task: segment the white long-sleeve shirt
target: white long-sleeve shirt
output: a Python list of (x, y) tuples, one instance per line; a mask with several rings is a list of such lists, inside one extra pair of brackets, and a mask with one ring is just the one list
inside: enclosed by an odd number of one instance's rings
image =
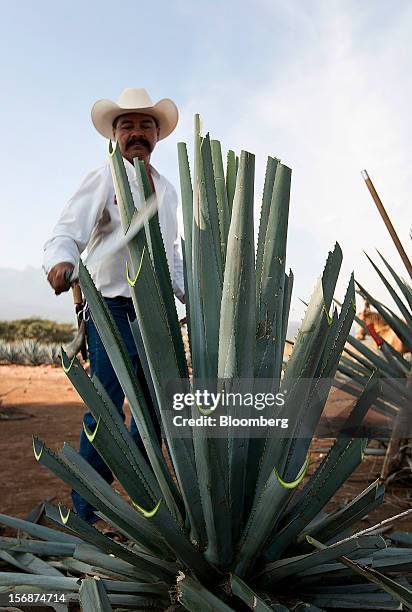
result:
[[(44, 245), (43, 267), (47, 274), (54, 265), (61, 262), (69, 262), (76, 266), (81, 253), (90, 255), (89, 271), (97, 288), (105, 298), (119, 296), (130, 297), (129, 287), (125, 275), (125, 262), (128, 257), (127, 247), (100, 261), (98, 255), (99, 246), (104, 244), (105, 237), (120, 227), (120, 213), (117, 205), (110, 167), (109, 163), (89, 173), (64, 208), (50, 238)], [(178, 220), (178, 201), (175, 189), (167, 179), (151, 167), (153, 182), (158, 199), (162, 204), (159, 208), (159, 221), (175, 295), (181, 300), (184, 295), (184, 286), (180, 231)], [(139, 208), (140, 197), (134, 167), (131, 163), (124, 159), (126, 169), (135, 205)]]

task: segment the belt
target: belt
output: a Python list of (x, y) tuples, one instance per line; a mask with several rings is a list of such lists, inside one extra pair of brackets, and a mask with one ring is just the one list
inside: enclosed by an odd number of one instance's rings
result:
[(107, 300), (110, 300), (118, 302), (120, 304), (127, 304), (132, 305), (133, 303), (132, 298), (123, 296), (117, 296), (113, 297), (109, 297), (111, 298), (106, 297), (103, 299)]

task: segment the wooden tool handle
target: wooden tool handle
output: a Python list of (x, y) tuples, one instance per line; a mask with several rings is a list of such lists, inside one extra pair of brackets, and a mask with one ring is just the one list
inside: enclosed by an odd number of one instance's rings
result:
[(73, 301), (76, 306), (82, 304), (83, 300), (81, 289), (79, 284), (77, 283), (72, 286), (72, 289)]

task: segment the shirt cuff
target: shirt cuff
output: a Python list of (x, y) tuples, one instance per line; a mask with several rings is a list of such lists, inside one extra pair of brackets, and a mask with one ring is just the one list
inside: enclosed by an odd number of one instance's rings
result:
[(54, 265), (63, 262), (68, 262), (76, 266), (80, 257), (79, 249), (76, 243), (72, 238), (61, 236), (57, 236), (46, 242), (44, 246), (43, 268), (46, 274), (47, 274)]

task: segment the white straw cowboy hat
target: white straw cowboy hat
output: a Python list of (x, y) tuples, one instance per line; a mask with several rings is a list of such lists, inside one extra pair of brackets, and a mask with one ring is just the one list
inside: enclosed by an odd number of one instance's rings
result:
[(98, 100), (92, 107), (91, 114), (92, 121), (96, 129), (100, 134), (109, 139), (113, 137), (113, 123), (115, 119), (121, 115), (133, 112), (145, 113), (154, 117), (158, 124), (160, 131), (159, 136), (159, 140), (163, 139), (170, 135), (177, 125), (178, 119), (178, 111), (174, 102), (169, 99), (163, 99), (154, 104), (147, 92), (144, 88), (127, 88), (121, 94), (117, 103), (107, 99)]

